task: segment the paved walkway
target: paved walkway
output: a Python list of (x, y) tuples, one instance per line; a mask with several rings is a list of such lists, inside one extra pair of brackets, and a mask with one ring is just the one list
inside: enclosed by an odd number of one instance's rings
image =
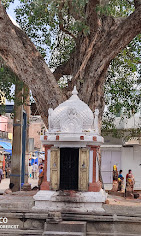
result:
[[(24, 207), (25, 210), (31, 210), (34, 203), (33, 195), (35, 195), (37, 191), (25, 191), (15, 192), (11, 194), (13, 195), (8, 194), (6, 195), (2, 195), (5, 189), (7, 189), (9, 185), (10, 181), (10, 179), (3, 179), (1, 183), (0, 184), (0, 207), (7, 209), (14, 208), (16, 209), (18, 206), (18, 209), (20, 209)], [(104, 204), (104, 208), (106, 212), (107, 213), (112, 214), (114, 213), (126, 215), (137, 215), (141, 217), (141, 194), (140, 192), (140, 197), (137, 199), (126, 198), (118, 196), (112, 195), (108, 195), (107, 204)], [(31, 179), (30, 177), (28, 182), (32, 185), (31, 186), (32, 188), (38, 185), (38, 179)]]
[[(33, 196), (37, 193), (37, 189), (36, 191), (31, 190), (33, 191), (22, 191), (11, 193), (13, 194), (0, 195), (0, 211), (3, 212), (10, 212), (12, 209), (12, 211), (21, 212), (31, 212), (34, 205), (34, 201)], [(132, 216), (141, 217), (141, 199), (126, 199), (122, 197), (110, 195), (108, 195), (108, 200), (107, 204), (104, 204), (103, 207), (105, 211), (106, 212), (102, 214), (105, 215), (111, 215), (115, 214), (123, 216)], [(42, 208), (42, 212), (44, 212), (43, 210)]]
[[(10, 178), (6, 178), (2, 180), (0, 184), (0, 193), (2, 194), (6, 188), (7, 190), (8, 186), (9, 188)], [(33, 186), (38, 186), (38, 179), (33, 179), (29, 178), (28, 181), (31, 185), (31, 188), (35, 187)]]

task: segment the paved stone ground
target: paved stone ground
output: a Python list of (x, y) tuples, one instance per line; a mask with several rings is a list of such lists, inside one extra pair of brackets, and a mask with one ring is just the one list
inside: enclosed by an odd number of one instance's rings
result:
[(104, 204), (104, 207), (106, 214), (114, 214), (114, 213), (119, 215), (132, 216), (141, 216), (141, 197), (137, 199), (120, 197), (121, 196), (108, 195), (108, 204)]
[[(110, 236), (141, 236), (141, 197), (138, 199), (133, 199), (121, 197), (120, 196), (108, 195), (107, 204), (102, 205), (106, 212), (96, 214), (88, 214), (66, 213), (62, 213), (62, 219), (66, 221), (87, 221), (87, 231), (88, 229), (87, 235), (91, 236), (97, 235)], [(29, 235), (33, 236), (42, 235), (55, 235), (79, 235), (77, 234), (64, 234), (61, 232), (52, 234), (48, 234), (48, 232), (43, 232), (45, 222), (48, 217), (48, 212), (41, 210), (35, 210), (31, 208), (34, 206), (34, 201), (33, 197), (37, 191), (21, 191), (10, 194), (0, 195), (0, 217), (7, 217), (9, 224), (15, 225), (19, 225), (19, 229), (9, 230), (0, 229), (0, 235), (7, 236), (12, 236)], [(3, 189), (8, 187), (9, 181), (7, 180), (3, 180), (1, 191), (3, 191)], [(32, 186), (34, 186), (37, 184), (37, 180), (31, 180)]]
[[(3, 209), (7, 210), (14, 209), (27, 211), (32, 210), (32, 206), (34, 206), (34, 202), (33, 195), (35, 195), (37, 191), (24, 191), (16, 192), (11, 194), (3, 195), (4, 190), (7, 189), (10, 181), (10, 179), (3, 179), (1, 183), (0, 184), (0, 206), (1, 210)], [(135, 216), (133, 215), (140, 216), (141, 218), (141, 195), (140, 193), (140, 197), (137, 199), (126, 198), (118, 196), (110, 195), (108, 195), (108, 199), (107, 204), (104, 204), (105, 214), (113, 214), (126, 215), (130, 215)], [(38, 179), (31, 179), (30, 177), (29, 182), (30, 183), (32, 188), (38, 184)]]
[[(7, 190), (8, 186), (9, 188), (10, 178), (6, 178), (2, 180), (0, 184), (0, 194), (2, 194), (6, 188)], [(33, 186), (38, 186), (38, 179), (33, 179), (29, 178), (28, 181), (31, 185), (31, 188), (35, 187)]]

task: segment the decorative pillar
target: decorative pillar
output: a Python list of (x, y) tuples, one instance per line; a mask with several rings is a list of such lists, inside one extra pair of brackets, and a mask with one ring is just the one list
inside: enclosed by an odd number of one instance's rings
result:
[(91, 146), (91, 150), (93, 151), (93, 170), (92, 183), (89, 183), (89, 187), (88, 191), (93, 192), (99, 192), (101, 188), (101, 182), (98, 180), (97, 182), (96, 177), (96, 165), (97, 151), (98, 147), (96, 146)]
[(41, 185), (40, 190), (49, 190), (50, 189), (49, 184), (49, 182), (47, 180), (47, 170), (48, 156), (48, 151), (51, 147), (53, 145), (44, 145), (45, 149), (45, 155), (44, 170), (44, 176), (43, 181)]

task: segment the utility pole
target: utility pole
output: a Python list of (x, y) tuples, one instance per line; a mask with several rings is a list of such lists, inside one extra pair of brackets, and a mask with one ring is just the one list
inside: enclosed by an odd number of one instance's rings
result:
[(12, 188), (13, 193), (15, 191), (20, 191), (21, 189), (21, 171), (22, 153), (22, 133), (23, 115), (23, 105), (21, 105), (22, 103), (22, 92), (19, 88), (18, 83), (15, 87), (15, 96), (17, 101), (15, 102), (14, 109), (14, 115), (13, 134), (13, 138), (12, 153), (11, 168), (10, 183), (13, 183), (14, 185), (13, 190)]
[(26, 175), (25, 170), (26, 165), (25, 164), (26, 148), (26, 134), (27, 120), (27, 116), (25, 111), (23, 109), (23, 118), (22, 133), (22, 162), (21, 177), (21, 183), (24, 184), (25, 182), (25, 173)]
[(26, 97), (26, 101), (24, 105), (24, 109), (26, 113), (26, 143), (25, 158), (25, 179), (24, 179), (25, 181), (23, 182), (28, 183), (28, 173), (29, 157), (29, 126), (30, 110), (30, 94), (29, 89), (27, 85), (24, 85), (24, 94), (27, 94), (25, 95)]

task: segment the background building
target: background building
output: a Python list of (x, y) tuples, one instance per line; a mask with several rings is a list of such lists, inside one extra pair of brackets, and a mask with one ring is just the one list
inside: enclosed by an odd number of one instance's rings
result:
[[(120, 133), (124, 131), (124, 137), (122, 138), (115, 138), (110, 134), (105, 137), (104, 138), (104, 145), (101, 146), (101, 168), (102, 178), (104, 183), (105, 189), (110, 189), (112, 188), (113, 176), (112, 178), (113, 165), (117, 165), (118, 172), (121, 168), (123, 171), (123, 175), (125, 180), (126, 178), (126, 173), (127, 175), (129, 169), (132, 169), (133, 174), (135, 178), (135, 189), (140, 190), (141, 190), (141, 135), (140, 131), (141, 125), (141, 116), (140, 112), (128, 119), (125, 117), (116, 117), (115, 122), (116, 127)], [(135, 133), (134, 137), (128, 137), (131, 131), (136, 131), (133, 133)], [(137, 130), (139, 132), (136, 134)]]

